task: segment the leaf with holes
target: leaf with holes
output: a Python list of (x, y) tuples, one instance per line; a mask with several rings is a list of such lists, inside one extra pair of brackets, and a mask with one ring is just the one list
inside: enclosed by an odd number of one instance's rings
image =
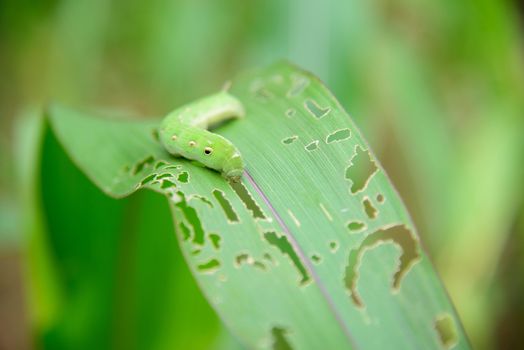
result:
[(119, 121), (104, 119), (59, 106), (50, 107), (48, 114), (54, 131), (73, 161), (108, 195), (116, 197), (126, 196), (143, 187), (165, 194), (171, 208), (175, 230), (185, 257), (203, 292), (225, 323), (244, 345), (255, 348), (338, 349), (344, 348), (365, 349), (412, 349), (469, 348), (459, 320), (420, 242), (404, 205), (351, 119), (328, 90), (314, 76), (284, 62), (237, 77), (233, 82), (231, 91), (245, 106), (247, 118), (223, 125), (215, 131), (232, 141), (241, 150), (247, 169), (240, 183), (228, 183), (218, 173), (181, 158), (171, 158), (159, 143), (155, 131), (159, 121)]

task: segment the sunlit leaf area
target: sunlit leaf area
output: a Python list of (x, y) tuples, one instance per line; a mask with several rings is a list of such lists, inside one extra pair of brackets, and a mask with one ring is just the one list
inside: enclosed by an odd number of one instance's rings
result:
[[(314, 1), (167, 0), (137, 1), (76, 0), (4, 1), (0, 3), (0, 349), (517, 349), (523, 343), (524, 303), (524, 95), (523, 8), (518, 1), (340, 0)], [(240, 101), (246, 116), (219, 124), (212, 131), (231, 141), (241, 154), (246, 169), (238, 182), (196, 162), (169, 154), (158, 136), (162, 118), (179, 107), (222, 90)]]

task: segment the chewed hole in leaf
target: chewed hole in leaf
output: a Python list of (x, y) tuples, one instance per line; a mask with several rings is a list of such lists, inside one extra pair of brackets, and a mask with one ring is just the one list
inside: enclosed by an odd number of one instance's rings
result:
[(352, 181), (350, 190), (353, 194), (362, 190), (366, 187), (368, 182), (378, 169), (369, 152), (370, 151), (363, 150), (358, 144), (355, 148), (355, 154), (351, 160), (351, 164), (346, 168), (345, 173), (345, 179)]
[(291, 109), (291, 108), (286, 111), (286, 116), (289, 118), (293, 117), (296, 113), (296, 110), (295, 109)]
[(255, 219), (265, 219), (267, 218), (261, 209), (247, 189), (241, 182), (229, 181), (232, 188), (238, 196), (240, 200), (244, 203), (245, 207), (250, 211)]
[(167, 163), (163, 161), (159, 161), (155, 164), (154, 168), (157, 169), (158, 169), (167, 164)]
[(249, 265), (257, 268), (264, 271), (266, 270), (266, 268), (265, 264), (260, 261), (255, 260), (253, 257), (246, 253), (244, 253), (239, 255), (235, 258), (235, 262), (237, 267), (241, 267), (243, 265)]
[(201, 253), (202, 249), (198, 248), (193, 250), (189, 253), (194, 256), (195, 256)]
[(155, 158), (153, 156), (149, 156), (135, 164), (132, 169), (132, 175), (135, 175), (141, 172), (144, 168), (148, 168), (149, 167), (155, 162)]
[(266, 270), (266, 266), (261, 262), (259, 261), (255, 261), (253, 265), (253, 266), (257, 268), (265, 271)]
[(264, 232), (264, 237), (268, 243), (277, 248), (280, 252), (288, 257), (298, 271), (300, 275), (300, 284), (303, 285), (310, 281), (310, 277), (308, 272), (297, 254), (285, 235), (279, 236), (274, 232)]
[(351, 233), (355, 233), (363, 231), (366, 227), (366, 225), (364, 222), (360, 221), (352, 221), (347, 224), (347, 227)]
[(361, 244), (359, 248), (350, 252), (344, 278), (344, 282), (354, 304), (359, 307), (363, 307), (363, 303), (357, 291), (358, 270), (362, 261), (363, 256), (365, 252), (383, 243), (392, 243), (401, 248), (400, 264), (393, 277), (392, 291), (398, 291), (400, 288), (401, 280), (413, 265), (419, 260), (420, 256), (418, 249), (418, 242), (411, 231), (405, 225), (399, 225), (379, 230), (369, 235)]
[(292, 85), (290, 89), (287, 93), (287, 97), (294, 97), (300, 95), (309, 84), (309, 79), (303, 76), (293, 76)]
[(179, 226), (180, 231), (179, 231), (181, 235), (183, 240), (185, 241), (190, 238), (191, 234), (190, 229), (183, 223), (185, 222), (180, 221), (178, 226)]
[(273, 340), (272, 349), (275, 350), (293, 350), (293, 349), (290, 344), (286, 338), (286, 335), (289, 331), (284, 328), (278, 327), (272, 327), (271, 332)]
[(328, 144), (335, 142), (338, 142), (343, 141), (350, 138), (351, 137), (351, 133), (350, 129), (345, 128), (347, 129), (341, 129), (336, 131), (332, 133), (327, 136), (325, 142)]
[(241, 266), (243, 264), (248, 262), (248, 260), (250, 257), (248, 254), (244, 253), (243, 254), (237, 255), (235, 259), (236, 264), (237, 266)]
[(162, 174), (161, 174), (157, 176), (156, 175), (156, 180), (161, 180), (173, 177), (174, 176), (170, 173), (164, 173)]
[(199, 195), (193, 194), (195, 195), (191, 195), (189, 198), (190, 201), (194, 199), (198, 200), (212, 208), (214, 207), (213, 204), (207, 197)]
[(253, 92), (255, 99), (259, 100), (260, 102), (267, 103), (272, 97), (273, 99), (273, 95), (270, 91), (263, 87), (259, 87)]
[(184, 194), (181, 192), (177, 192), (180, 200), (176, 205), (182, 212), (184, 216), (186, 221), (188, 222), (192, 229), (193, 237), (193, 243), (200, 245), (204, 245), (204, 236), (205, 236), (203, 227), (201, 222), (195, 209), (187, 204)]
[(212, 273), (214, 272), (219, 268), (221, 264), (220, 264), (219, 260), (215, 259), (212, 259), (204, 263), (197, 265), (197, 270), (204, 273)]
[(264, 259), (265, 259), (270, 262), (272, 263), (274, 262), (273, 259), (269, 253), (264, 253), (263, 255)]
[(169, 180), (163, 180), (161, 185), (161, 189), (166, 189), (174, 187), (176, 187), (176, 184)]
[(311, 260), (315, 263), (318, 264), (320, 263), (322, 259), (320, 255), (314, 254), (311, 256)]
[(369, 219), (373, 219), (377, 217), (378, 211), (373, 205), (369, 198), (365, 198), (362, 203), (363, 205), (364, 210)]
[(338, 249), (339, 245), (338, 242), (334, 241), (331, 241), (329, 244), (330, 249), (332, 253), (335, 253)]
[(385, 199), (385, 198), (382, 194), (378, 193), (380, 194), (377, 194), (376, 198), (377, 202), (381, 204), (384, 203)]
[(185, 171), (183, 171), (178, 175), (177, 180), (182, 183), (188, 183), (189, 181), (189, 173)]
[(210, 233), (209, 236), (209, 238), (213, 247), (218, 250), (219, 248), (220, 250), (221, 236), (218, 234), (214, 233)]
[(298, 136), (294, 135), (295, 136), (291, 136), (283, 139), (282, 142), (283, 144), (287, 145), (291, 144), (298, 139)]
[(313, 151), (317, 149), (319, 144), (319, 141), (317, 140), (311, 142), (304, 147), (307, 151)]
[(231, 204), (227, 198), (225, 196), (224, 192), (220, 191), (222, 190), (215, 189), (214, 191), (213, 189), (213, 195), (218, 202), (225, 214), (228, 221), (231, 222), (235, 223), (239, 222), (239, 219)]
[(140, 185), (143, 186), (151, 182), (155, 179), (156, 174), (152, 174), (148, 176), (141, 181)]
[(319, 106), (317, 102), (309, 98), (304, 101), (304, 105), (307, 110), (309, 111), (312, 116), (318, 119), (322, 118), (329, 114), (332, 108), (328, 107), (323, 107)]
[(435, 328), (438, 334), (440, 342), (446, 349), (450, 349), (454, 347), (457, 343), (458, 339), (457, 332), (453, 318), (448, 314), (442, 314), (437, 317), (435, 321)]

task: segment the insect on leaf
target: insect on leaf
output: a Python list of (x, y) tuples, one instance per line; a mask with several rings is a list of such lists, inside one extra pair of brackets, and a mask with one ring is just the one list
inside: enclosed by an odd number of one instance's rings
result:
[(74, 161), (107, 194), (117, 197), (128, 195), (139, 188), (148, 188), (164, 194), (169, 202), (182, 251), (205, 296), (236, 337), (248, 348), (339, 349), (443, 349), (441, 319), (446, 318), (446, 334), (453, 334), (452, 342), (447, 336), (445, 345), (457, 349), (469, 348), (459, 320), (421, 244), (404, 205), (380, 165), (351, 119), (324, 85), (312, 75), (286, 63), (280, 63), (240, 76), (234, 80), (230, 91), (244, 106), (247, 117), (224, 124), (214, 131), (230, 140), (242, 153), (246, 170), (241, 183), (231, 184), (213, 170), (196, 166), (186, 159), (171, 157), (151, 133), (160, 122), (116, 122), (57, 106), (49, 111), (53, 129)]

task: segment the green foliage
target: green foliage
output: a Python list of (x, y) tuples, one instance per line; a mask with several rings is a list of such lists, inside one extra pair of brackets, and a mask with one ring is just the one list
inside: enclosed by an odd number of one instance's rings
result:
[[(155, 129), (159, 122), (113, 120), (55, 105), (46, 111), (54, 133), (75, 164), (102, 190), (112, 197), (124, 197), (144, 187), (162, 193), (167, 197), (184, 257), (209, 302), (240, 341), (249, 347), (301, 348), (440, 348), (444, 345), (469, 348), (460, 323), (419, 241), (412, 223), (398, 195), (352, 121), (332, 95), (314, 76), (284, 62), (239, 77), (233, 81), (232, 92), (245, 106), (248, 117), (222, 126), (219, 131), (241, 149), (247, 170), (242, 183), (228, 183), (218, 173), (180, 158), (171, 158), (155, 138)], [(96, 244), (96, 237), (108, 237), (117, 228), (109, 226), (87, 239), (92, 229), (86, 224), (83, 233), (74, 232), (80, 216), (57, 242), (64, 244), (80, 236), (88, 240), (80, 249)], [(73, 195), (70, 188), (62, 204), (81, 201), (75, 212), (83, 218), (89, 206), (81, 193)], [(131, 254), (125, 239), (113, 238), (103, 250), (123, 250), (123, 258)], [(162, 213), (162, 209), (138, 207), (128, 217), (138, 219), (140, 215)], [(162, 279), (172, 272), (173, 260), (159, 262), (165, 272)], [(110, 279), (116, 272), (104, 270), (93, 278)], [(101, 214), (110, 222), (113, 209), (100, 206)], [(148, 236), (162, 233), (152, 218)], [(49, 179), (62, 189), (65, 185), (56, 174)], [(124, 224), (124, 233), (136, 226), (133, 222)], [(159, 282), (159, 278), (150, 278), (142, 287)], [(56, 215), (68, 210), (55, 205)], [(446, 319), (446, 327), (438, 326), (441, 319)], [(119, 263), (107, 262), (107, 266), (118, 267)], [(69, 252), (78, 258), (82, 252)], [(117, 205), (108, 199), (108, 205)]]
[[(209, 349), (218, 339), (220, 326), (214, 313), (203, 298), (185, 264), (172, 231), (171, 215), (162, 197), (154, 193), (142, 191), (127, 199), (117, 200), (108, 197), (97, 188), (71, 163), (52, 132), (47, 128), (42, 140), (42, 159), (34, 159), (31, 181), (35, 184), (30, 193), (37, 198), (29, 202), (37, 204), (35, 209), (25, 211), (34, 215), (44, 214), (43, 224), (28, 227), (29, 278), (30, 304), (35, 340), (39, 347), (47, 349), (158, 349), (185, 348), (189, 343), (193, 349)], [(36, 218), (26, 218), (27, 222), (39, 222)], [(29, 136), (39, 139), (38, 133)]]
[[(375, 0), (371, 1), (351, 0), (270, 0), (250, 2), (243, 0), (118, 1), (94, 0), (52, 0), (34, 1), (4, 0), (0, 2), (0, 69), (2, 78), (0, 86), (0, 252), (37, 267), (27, 279), (39, 279), (38, 289), (26, 281), (27, 293), (33, 296), (28, 317), (32, 323), (24, 335), (40, 334), (40, 325), (58, 305), (59, 298), (50, 298), (58, 284), (47, 262), (46, 236), (59, 234), (47, 230), (41, 210), (39, 186), (28, 185), (27, 176), (36, 177), (39, 155), (25, 149), (41, 138), (34, 134), (24, 143), (11, 133), (13, 124), (20, 124), (19, 135), (27, 132), (17, 113), (28, 105), (41, 105), (51, 99), (77, 106), (118, 106), (142, 115), (164, 115), (176, 106), (218, 90), (234, 72), (285, 57), (314, 72), (326, 82), (351, 113), (403, 197), (476, 349), (515, 348), (522, 344), (523, 285), (516, 276), (524, 276), (522, 255), (512, 251), (522, 244), (523, 192), (524, 126), (524, 87), (522, 15), (517, 1), (483, 0)], [(25, 330), (25, 325), (16, 323), (14, 317), (0, 313), (14, 329)], [(356, 232), (363, 224), (355, 221), (347, 224)], [(291, 136), (286, 139), (290, 146), (303, 140)], [(6, 330), (4, 334), (20, 338), (19, 333)], [(21, 304), (13, 314), (25, 314)], [(276, 330), (275, 337), (285, 336), (285, 332)], [(23, 163), (17, 175), (11, 170)], [(314, 142), (308, 148), (322, 150)], [(348, 173), (357, 179), (356, 168)]]

